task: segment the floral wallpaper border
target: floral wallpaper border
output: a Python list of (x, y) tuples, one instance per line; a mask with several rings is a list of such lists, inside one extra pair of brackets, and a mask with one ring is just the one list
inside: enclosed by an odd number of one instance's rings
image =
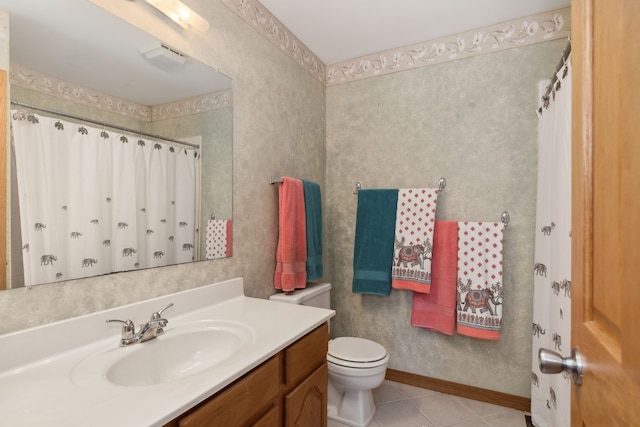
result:
[(287, 54), (295, 61), (314, 77), (321, 82), (325, 82), (326, 65), (288, 29), (257, 0), (220, 0), (224, 4), (258, 32), (264, 36), (273, 44)]
[(232, 105), (232, 89), (207, 94), (200, 96), (151, 107), (139, 104), (99, 92), (30, 70), (24, 67), (12, 66), (9, 72), (10, 83), (32, 90), (76, 103), (105, 110), (142, 121), (148, 122), (198, 113)]
[(570, 7), (555, 10), (433, 40), (369, 55), (330, 65), (326, 65), (257, 0), (220, 0), (241, 18), (302, 66), (315, 78), (329, 86), (454, 60), (566, 37), (570, 35)]
[(232, 105), (233, 101), (232, 88), (220, 91), (214, 92), (199, 96), (159, 105), (152, 106), (152, 121), (155, 121), (205, 112)]
[(9, 72), (10, 83), (42, 93), (76, 103), (101, 109), (117, 113), (143, 121), (147, 122), (151, 121), (151, 108), (118, 98), (58, 79), (23, 67), (12, 65)]
[(571, 12), (569, 7), (461, 33), (401, 48), (393, 49), (327, 66), (326, 81), (327, 86), (361, 79), (450, 61), (556, 39), (568, 37), (570, 33)]

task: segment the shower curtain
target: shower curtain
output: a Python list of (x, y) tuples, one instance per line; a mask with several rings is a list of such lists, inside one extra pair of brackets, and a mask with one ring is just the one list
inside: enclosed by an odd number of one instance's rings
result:
[(26, 286), (116, 272), (192, 261), (195, 249), (197, 152), (158, 141), (101, 129), (13, 109), (11, 116), (13, 147), (15, 153), (23, 250), (23, 261)]
[(553, 350), (565, 357), (570, 354), (571, 344), (571, 149), (571, 74), (569, 58), (557, 74), (557, 80), (549, 97), (543, 100), (539, 110), (538, 159), (538, 179), (535, 242), (534, 287), (532, 372), (531, 411), (533, 424), (539, 427), (564, 427), (570, 425), (571, 378), (565, 372), (560, 375), (541, 374), (538, 365), (538, 350), (543, 347)]

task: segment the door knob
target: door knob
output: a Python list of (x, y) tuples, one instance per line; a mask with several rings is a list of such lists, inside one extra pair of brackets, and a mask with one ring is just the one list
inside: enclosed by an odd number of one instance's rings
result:
[(577, 348), (572, 349), (570, 357), (563, 358), (560, 354), (554, 351), (542, 348), (538, 351), (539, 366), (542, 373), (555, 374), (564, 371), (572, 375), (574, 383), (579, 387), (582, 383), (584, 362), (580, 352)]

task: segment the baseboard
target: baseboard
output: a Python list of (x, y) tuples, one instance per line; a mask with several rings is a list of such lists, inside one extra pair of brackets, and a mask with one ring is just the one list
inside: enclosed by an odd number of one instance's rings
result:
[(481, 388), (452, 382), (428, 377), (392, 369), (387, 369), (385, 378), (388, 380), (432, 390), (444, 393), (489, 403), (511, 408), (526, 412), (530, 412), (531, 402), (530, 398), (523, 397)]

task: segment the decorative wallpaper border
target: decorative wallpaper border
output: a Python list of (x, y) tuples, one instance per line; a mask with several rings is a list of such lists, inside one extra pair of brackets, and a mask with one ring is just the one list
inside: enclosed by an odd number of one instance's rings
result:
[(328, 86), (347, 82), (450, 61), (556, 39), (569, 37), (570, 33), (571, 12), (569, 7), (486, 27), (400, 48), (393, 49), (327, 66), (326, 82)]
[(181, 100), (165, 104), (157, 105), (151, 107), (152, 115), (152, 121), (155, 121), (184, 116), (213, 110), (233, 105), (233, 101), (232, 88), (224, 90), (210, 93), (196, 97)]
[(321, 82), (325, 81), (326, 65), (288, 29), (257, 0), (220, 0), (229, 8), (248, 24), (265, 37), (273, 44), (284, 52), (300, 65), (316, 79)]
[(330, 65), (326, 65), (257, 0), (220, 0), (242, 19), (276, 46), (285, 52), (315, 78), (329, 86), (469, 57), (566, 37), (570, 35), (570, 7), (555, 10), (433, 40), (360, 57)]
[(29, 89), (52, 96), (79, 104), (102, 109), (147, 122), (151, 121), (151, 108), (118, 98), (58, 79), (20, 66), (12, 65), (9, 72), (10, 83)]
[(26, 68), (12, 65), (9, 73), (10, 83), (19, 86), (75, 103), (105, 110), (145, 122), (149, 122), (204, 112), (232, 105), (232, 89), (220, 91), (156, 106), (148, 106), (139, 104), (93, 90), (30, 70)]

